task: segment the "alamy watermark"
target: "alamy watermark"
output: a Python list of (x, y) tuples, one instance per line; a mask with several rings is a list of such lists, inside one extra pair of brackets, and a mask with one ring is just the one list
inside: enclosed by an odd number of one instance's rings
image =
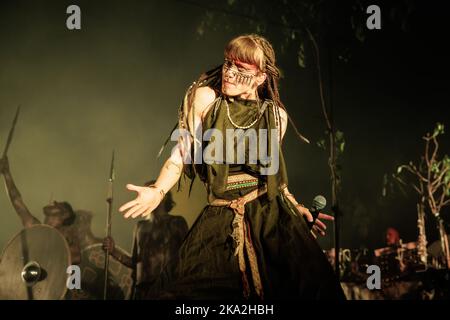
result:
[(373, 30), (375, 29), (380, 30), (381, 28), (381, 10), (379, 6), (377, 5), (371, 5), (367, 7), (366, 12), (366, 13), (371, 15), (366, 19), (366, 25), (369, 30)]
[(381, 289), (381, 271), (379, 266), (377, 265), (369, 265), (366, 271), (367, 274), (371, 275), (367, 278), (366, 285), (369, 290), (380, 289)]
[[(279, 155), (280, 151), (279, 132), (277, 129), (236, 129), (226, 129), (224, 136), (221, 130), (213, 128), (206, 130), (203, 134), (200, 129), (195, 133), (195, 138), (191, 136), (190, 131), (183, 129), (178, 129), (173, 132), (171, 136), (171, 141), (178, 141), (181, 146), (184, 164), (200, 164), (204, 163), (209, 164), (260, 164), (260, 175), (273, 175), (277, 173), (279, 169)], [(208, 142), (206, 146), (203, 151), (203, 142)], [(177, 149), (173, 148), (172, 153)]]
[(80, 30), (81, 28), (81, 10), (79, 6), (77, 5), (71, 5), (67, 7), (66, 12), (66, 13), (71, 15), (67, 17), (66, 21), (66, 25), (67, 29), (72, 30)]
[(66, 272), (68, 276), (66, 283), (66, 287), (71, 290), (76, 289), (81, 289), (81, 270), (79, 266), (77, 265), (71, 265), (67, 268)]

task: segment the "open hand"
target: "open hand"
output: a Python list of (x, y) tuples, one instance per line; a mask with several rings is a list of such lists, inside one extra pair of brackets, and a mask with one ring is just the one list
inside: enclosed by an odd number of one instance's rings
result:
[(122, 212), (125, 218), (129, 218), (130, 217), (135, 218), (141, 216), (148, 216), (154, 209), (158, 207), (163, 198), (161, 194), (157, 188), (145, 187), (136, 186), (131, 184), (129, 184), (126, 186), (128, 190), (135, 191), (138, 193), (137, 197), (133, 200), (128, 202), (120, 207), (118, 211)]

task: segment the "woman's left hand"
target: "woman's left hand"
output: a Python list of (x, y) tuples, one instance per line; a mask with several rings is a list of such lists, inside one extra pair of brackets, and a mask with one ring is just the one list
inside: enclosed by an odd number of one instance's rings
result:
[[(321, 221), (323, 220), (334, 221), (334, 217), (323, 213), (319, 213), (317, 217), (311, 230), (314, 236), (316, 236), (315, 232), (316, 233), (325, 236), (325, 232), (327, 228), (325, 224)], [(305, 217), (308, 222), (312, 223), (314, 220), (313, 216), (309, 210), (305, 207), (298, 205), (297, 208), (300, 213)]]

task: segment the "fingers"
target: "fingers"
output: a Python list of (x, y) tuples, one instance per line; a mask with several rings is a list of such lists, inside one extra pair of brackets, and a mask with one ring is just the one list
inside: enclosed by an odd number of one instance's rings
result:
[(124, 215), (125, 219), (126, 218), (132, 217), (135, 218), (134, 214), (140, 210), (141, 210), (143, 205), (139, 203), (137, 203), (127, 211)]
[(323, 235), (321, 236), (325, 236), (325, 231), (321, 229), (321, 228), (316, 225), (314, 225), (312, 229), (313, 230), (318, 234)]
[(144, 217), (145, 217), (149, 216), (152, 212), (154, 210), (151, 210), (151, 208), (147, 209), (142, 215)]
[[(140, 199), (140, 195), (134, 200), (130, 201), (123, 205), (119, 208), (119, 211), (123, 213), (125, 218), (129, 218), (131, 216), (134, 218), (140, 215), (143, 211), (141, 210), (143, 206), (140, 201), (137, 200)], [(126, 187), (128, 190), (135, 191), (139, 193), (142, 191), (143, 187), (138, 186), (131, 184), (127, 184)], [(123, 212), (128, 211), (125, 213)]]
[(111, 238), (113, 237), (105, 237), (103, 240), (103, 245), (108, 246), (113, 245), (114, 243), (113, 239)]
[(147, 210), (148, 206), (146, 205), (140, 205), (136, 210), (131, 216), (132, 218), (136, 218), (140, 216)]
[(107, 237), (105, 238), (104, 239), (102, 245), (102, 249), (105, 251), (112, 251), (112, 247), (113, 247), (112, 243), (111, 238)]
[(138, 204), (137, 200), (132, 200), (134, 201), (131, 201), (121, 206), (119, 209), (120, 212), (123, 212), (132, 207)]
[(319, 213), (312, 228), (315, 232), (314, 234), (316, 238), (319, 233), (321, 236), (325, 236), (326, 235), (325, 231), (327, 228), (325, 224), (320, 220), (323, 220), (334, 221), (334, 217), (333, 216), (322, 213)]
[(323, 230), (326, 230), (327, 228), (325, 224), (321, 221), (318, 219), (316, 219), (315, 224), (319, 225), (317, 226), (319, 227)]
[(334, 221), (334, 217), (330, 215), (322, 213), (319, 213), (318, 218), (323, 220)]
[(147, 211), (149, 210), (145, 211), (142, 215), (142, 217), (146, 218), (152, 213)]
[(126, 187), (129, 190), (138, 192), (141, 191), (142, 187), (131, 184), (127, 184)]
[(303, 216), (305, 216), (308, 222), (313, 222), (314, 220), (314, 219), (312, 215), (308, 209), (306, 208), (301, 206), (297, 206), (297, 208)]
[(147, 205), (144, 209), (141, 214), (144, 217), (146, 217), (150, 215), (153, 211), (154, 210), (155, 210), (157, 206), (154, 202), (153, 205), (148, 206)]

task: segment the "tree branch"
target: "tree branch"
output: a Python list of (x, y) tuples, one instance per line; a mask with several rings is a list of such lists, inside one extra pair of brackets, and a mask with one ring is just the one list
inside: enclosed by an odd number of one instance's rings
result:
[(442, 192), (439, 203), (439, 208), (442, 208), (445, 198), (446, 195), (445, 188), (447, 186), (443, 185), (442, 188), (443, 189)]
[(416, 166), (412, 164), (410, 165), (405, 165), (404, 168), (414, 175), (415, 175), (421, 180), (424, 182), (428, 182), (428, 180), (424, 177), (422, 175), (416, 167)]
[(425, 153), (424, 157), (428, 168), (430, 167), (429, 152), (429, 140), (430, 142), (429, 134), (428, 134), (422, 138), (426, 141), (425, 148)]
[(441, 184), (442, 183), (442, 179), (443, 177), (447, 172), (450, 168), (449, 167), (445, 167), (447, 168), (443, 169), (439, 175), (432, 184), (433, 187), (437, 187), (436, 186)]
[[(401, 183), (402, 184), (406, 186), (410, 186), (420, 195), (424, 192), (420, 190), (423, 188), (420, 188), (416, 185), (413, 183), (407, 183), (404, 181), (398, 176), (394, 176), (394, 180), (395, 179)], [(421, 185), (422, 187), (422, 184)]]

